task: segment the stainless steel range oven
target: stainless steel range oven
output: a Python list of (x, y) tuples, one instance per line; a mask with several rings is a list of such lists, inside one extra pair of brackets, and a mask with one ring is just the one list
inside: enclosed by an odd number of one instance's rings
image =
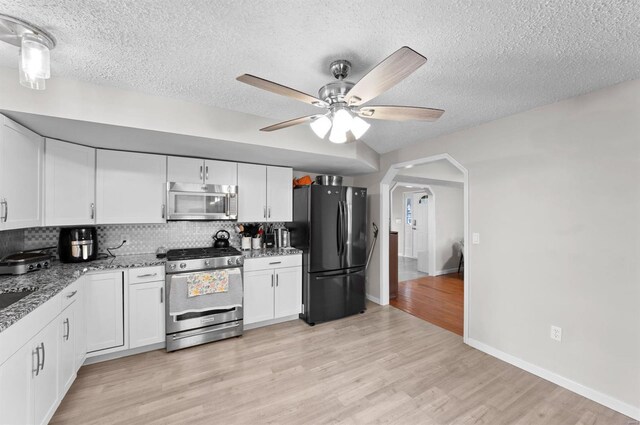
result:
[(171, 351), (222, 339), (243, 335), (243, 281), (242, 277), (243, 257), (236, 248), (228, 248), (199, 248), (179, 250), (171, 250), (167, 251), (166, 276), (166, 350)]

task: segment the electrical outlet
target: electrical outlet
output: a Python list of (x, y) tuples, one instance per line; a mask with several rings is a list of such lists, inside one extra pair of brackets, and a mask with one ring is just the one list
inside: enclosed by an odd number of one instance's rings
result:
[(480, 237), (479, 233), (473, 233), (472, 236), (472, 243), (475, 244), (479, 244), (480, 242)]
[(555, 340), (556, 341), (561, 342), (562, 336), (562, 330), (560, 327), (551, 325), (551, 329), (550, 334), (551, 339)]

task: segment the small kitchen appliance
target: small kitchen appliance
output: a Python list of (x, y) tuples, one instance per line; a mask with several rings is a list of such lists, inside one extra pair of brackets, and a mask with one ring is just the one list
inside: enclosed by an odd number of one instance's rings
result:
[(214, 241), (214, 245), (213, 243), (214, 248), (228, 248), (230, 245), (229, 238), (230, 240), (230, 234), (228, 231), (224, 230), (219, 230), (213, 237)]
[(283, 227), (273, 230), (275, 231), (276, 239), (276, 246), (280, 248), (286, 248), (290, 247), (290, 240), (289, 233), (288, 229), (287, 229)]
[(38, 252), (22, 252), (9, 255), (0, 260), (0, 274), (5, 274), (20, 275), (29, 272), (48, 268), (51, 261), (51, 257), (49, 254)]
[(167, 201), (168, 205), (167, 220), (237, 220), (238, 206), (238, 187), (234, 185), (223, 185), (184, 183), (175, 182), (167, 182)]
[(61, 262), (68, 263), (73, 263), (90, 261), (95, 260), (97, 256), (98, 246), (97, 232), (95, 227), (80, 227), (76, 228), (60, 228), (58, 248), (58, 255)]

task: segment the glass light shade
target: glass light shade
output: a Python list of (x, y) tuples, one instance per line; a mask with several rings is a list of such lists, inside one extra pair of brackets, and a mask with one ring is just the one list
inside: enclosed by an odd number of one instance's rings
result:
[(50, 78), (50, 54), (49, 49), (42, 39), (36, 35), (32, 34), (26, 34), (22, 36), (21, 45), (21, 55), (20, 62), (23, 72), (31, 79), (46, 79)]
[(345, 109), (339, 109), (334, 112), (333, 121), (333, 129), (340, 133), (345, 133), (350, 130), (352, 124), (353, 118), (351, 114)]
[(347, 142), (346, 131), (340, 131), (336, 126), (334, 122), (329, 138), (329, 142), (330, 141), (333, 143), (339, 144)]
[(317, 118), (310, 123), (310, 125), (315, 134), (320, 138), (324, 138), (329, 131), (332, 125), (331, 120), (326, 116), (322, 116)]
[(352, 119), (351, 128), (350, 127), (351, 131), (352, 132), (356, 139), (358, 139), (363, 136), (366, 131), (370, 128), (370, 124), (368, 123), (364, 120), (357, 116)]
[(46, 83), (45, 85), (46, 80), (42, 78), (32, 77), (23, 70), (22, 66), (22, 62), (20, 59), (18, 62), (19, 77), (19, 81), (22, 86), (32, 89), (37, 90), (45, 90)]

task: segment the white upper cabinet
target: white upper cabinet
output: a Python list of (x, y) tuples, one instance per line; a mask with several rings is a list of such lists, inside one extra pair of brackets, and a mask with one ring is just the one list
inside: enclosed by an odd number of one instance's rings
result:
[(291, 168), (275, 167), (267, 166), (267, 221), (274, 222), (288, 222), (292, 221), (293, 199), (293, 195), (292, 182), (293, 176)]
[(292, 169), (288, 168), (249, 164), (238, 164), (238, 222), (287, 222), (292, 221)]
[(231, 162), (169, 156), (167, 164), (167, 181), (172, 182), (202, 184), (227, 185), (237, 185), (237, 163)]
[(128, 152), (99, 150), (97, 152), (96, 197), (96, 219), (98, 224), (127, 223), (164, 223), (166, 211), (165, 199), (166, 195), (166, 156)]
[(0, 131), (0, 230), (4, 230), (42, 226), (42, 210), (43, 178), (42, 171), (44, 148), (44, 141), (42, 137), (1, 115), (2, 127)]
[(45, 225), (49, 226), (95, 224), (95, 149), (88, 147), (46, 138), (45, 151)]

